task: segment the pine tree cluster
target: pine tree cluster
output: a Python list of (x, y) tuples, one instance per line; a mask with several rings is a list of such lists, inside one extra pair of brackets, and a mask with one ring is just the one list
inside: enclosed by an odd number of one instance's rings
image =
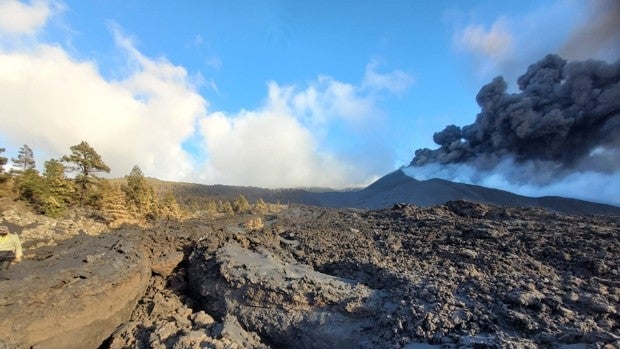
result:
[[(125, 178), (125, 183), (121, 184), (99, 177), (99, 173), (109, 173), (110, 169), (95, 150), (87, 142), (83, 141), (81, 143), (70, 147), (71, 153), (60, 158), (46, 161), (42, 174), (37, 170), (33, 150), (26, 144), (19, 149), (18, 157), (10, 159), (12, 164), (10, 171), (4, 171), (8, 161), (7, 157), (0, 156), (0, 196), (14, 197), (31, 205), (37, 212), (52, 217), (61, 217), (71, 208), (88, 208), (90, 212), (103, 218), (111, 225), (118, 225), (124, 222), (139, 223), (159, 218), (178, 219), (186, 215), (170, 192), (160, 199), (156, 195), (153, 187), (149, 184), (140, 168), (136, 165)], [(0, 148), (0, 154), (6, 151)]]

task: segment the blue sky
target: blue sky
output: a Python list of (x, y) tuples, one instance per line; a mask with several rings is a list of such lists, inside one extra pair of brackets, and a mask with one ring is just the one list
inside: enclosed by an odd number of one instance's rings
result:
[(585, 49), (576, 39), (576, 34), (597, 25), (605, 4), (614, 0), (496, 1), (221, 1), (45, 0), (0, 0), (0, 100), (0, 118), (5, 126), (0, 132), (0, 146), (6, 147), (8, 156), (14, 156), (21, 144), (31, 145), (39, 162), (66, 154), (69, 146), (85, 139), (99, 151), (118, 177), (127, 173), (135, 163), (148, 175), (170, 180), (274, 187), (307, 186), (345, 187), (363, 185), (409, 162), (416, 148), (433, 147), (432, 134), (449, 124), (472, 124), (479, 109), (474, 98), (480, 87), (501, 73), (514, 89), (516, 77), (547, 53), (558, 53), (569, 59), (617, 59), (618, 52), (609, 42)]

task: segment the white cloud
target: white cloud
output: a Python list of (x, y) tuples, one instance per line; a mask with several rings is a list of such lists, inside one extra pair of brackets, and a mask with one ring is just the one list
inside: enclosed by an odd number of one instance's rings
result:
[[(261, 109), (253, 111), (243, 110), (233, 116), (218, 112), (211, 114), (200, 122), (208, 160), (201, 172), (200, 178), (202, 182), (277, 187), (320, 186), (325, 187), (343, 187), (368, 184), (370, 180), (387, 171), (391, 165), (377, 161), (378, 165), (373, 166), (321, 150), (322, 135), (331, 123), (340, 121), (353, 125), (376, 122), (374, 117), (378, 112), (373, 96), (361, 92), (361, 87), (341, 82), (326, 76), (320, 76), (303, 90), (293, 86), (281, 86), (274, 82), (268, 83), (268, 98)], [(373, 145), (373, 139), (368, 139), (368, 146)], [(360, 137), (352, 131), (350, 137)], [(390, 154), (384, 153), (386, 159)]]
[(220, 70), (222, 67), (222, 63), (220, 58), (216, 56), (211, 56), (205, 60), (205, 64), (209, 67), (215, 70)]
[[(36, 151), (45, 150), (45, 160), (67, 154), (70, 146), (86, 140), (97, 150), (112, 169), (112, 176), (123, 176), (137, 163), (147, 175), (165, 179), (273, 187), (310, 186), (342, 187), (365, 184), (388, 169), (361, 163), (348, 160), (325, 149), (322, 137), (333, 121), (353, 125), (373, 124), (380, 112), (375, 103), (375, 96), (361, 87), (339, 81), (322, 75), (303, 90), (293, 86), (279, 86), (275, 81), (268, 84), (268, 98), (263, 107), (254, 111), (242, 111), (232, 116), (220, 112), (206, 113), (207, 102), (197, 93), (194, 82), (201, 79), (189, 76), (186, 70), (162, 58), (152, 59), (143, 55), (117, 27), (112, 27), (113, 33), (120, 51), (125, 54), (130, 71), (124, 78), (113, 81), (103, 78), (94, 62), (75, 60), (62, 47), (40, 44), (26, 52), (16, 51), (0, 54), (0, 114), (4, 137), (16, 148), (25, 142)], [(202, 140), (206, 159), (195, 159), (183, 149), (182, 143), (190, 138)], [(357, 137), (353, 131), (349, 137)]]
[(270, 187), (331, 186), (345, 186), (351, 183), (350, 173), (344, 163), (327, 154), (321, 154), (317, 148), (317, 143), (312, 133), (284, 111), (266, 109), (255, 112), (243, 111), (236, 115), (231, 116), (220, 113), (211, 114), (201, 122), (202, 129), (209, 158), (202, 173), (203, 182)]
[[(217, 83), (198, 74), (190, 75), (184, 67), (176, 65), (164, 58), (146, 57), (115, 23), (110, 25), (110, 30), (115, 39), (122, 67), (113, 73), (115, 80), (104, 77), (94, 60), (75, 59), (61, 44), (40, 42), (37, 35), (49, 15), (18, 30), (25, 40), (19, 39), (0, 52), (0, 139), (10, 152), (27, 143), (33, 149), (41, 168), (43, 161), (67, 154), (70, 146), (85, 140), (95, 148), (112, 170), (111, 176), (118, 177), (127, 174), (134, 165), (138, 165), (146, 175), (163, 179), (271, 187), (314, 186), (341, 187), (364, 184), (389, 170), (392, 163), (377, 141), (381, 112), (376, 103), (383, 93), (401, 92), (405, 87), (406, 74), (398, 71), (383, 74), (376, 71), (376, 65), (368, 65), (363, 84), (357, 85), (340, 81), (328, 76), (320, 76), (303, 88), (268, 83), (268, 97), (262, 107), (252, 111), (243, 110), (233, 115), (207, 111), (208, 102), (198, 93), (199, 86), (207, 86), (217, 91)], [(361, 154), (376, 154), (381, 148), (381, 159), (369, 164), (341, 151), (339, 142), (348, 142), (353, 139), (360, 145), (354, 150)], [(334, 141), (326, 137), (334, 124), (352, 129), (346, 138)], [(34, 8), (51, 3), (35, 2), (30, 5), (17, 4)], [(200, 142), (188, 145), (192, 155), (183, 147), (188, 142)]]
[(476, 55), (485, 57), (492, 60), (498, 60), (504, 58), (512, 52), (513, 48), (513, 38), (507, 27), (506, 19), (500, 18), (494, 22), (488, 31), (481, 24), (471, 24), (456, 33), (454, 38), (454, 42), (457, 47), (471, 52)]
[(50, 1), (39, 0), (35, 0), (28, 3), (21, 2), (17, 0), (0, 0), (0, 35), (4, 34), (9, 35), (24, 34), (29, 35), (33, 34), (43, 26), (53, 12), (53, 8), (58, 8), (58, 5), (50, 4)]
[(68, 153), (68, 147), (85, 139), (97, 150), (112, 169), (112, 176), (121, 176), (127, 173), (134, 164), (138, 164), (146, 174), (166, 179), (178, 179), (187, 177), (192, 169), (189, 155), (181, 147), (183, 140), (192, 135), (194, 126), (200, 116), (205, 115), (206, 101), (195, 91), (184, 68), (176, 66), (164, 59), (152, 60), (142, 55), (127, 38), (116, 32), (117, 43), (132, 64), (133, 70), (123, 80), (109, 81), (102, 77), (94, 63), (89, 61), (77, 61), (60, 47), (40, 44), (27, 52), (14, 51), (7, 53), (0, 52), (0, 115), (3, 126), (3, 135), (13, 144), (28, 144), (36, 151), (43, 149), (48, 157), (57, 157)]
[(367, 65), (362, 85), (367, 88), (381, 90), (385, 90), (391, 93), (398, 94), (403, 92), (411, 86), (413, 82), (413, 78), (405, 72), (400, 70), (395, 70), (388, 73), (379, 73), (377, 69), (379, 65), (377, 61), (372, 61)]
[(365, 72), (361, 85), (356, 85), (340, 81), (325, 75), (318, 76), (316, 80), (311, 82), (305, 89), (301, 90), (295, 86), (281, 87), (274, 83), (269, 83), (269, 94), (271, 103), (278, 101), (287, 104), (296, 117), (302, 121), (305, 125), (316, 126), (324, 125), (335, 120), (341, 120), (345, 122), (351, 127), (360, 129), (377, 122), (382, 116), (382, 112), (377, 105), (384, 92), (394, 95), (404, 92), (413, 82), (413, 78), (408, 74), (400, 70), (396, 70), (386, 73), (377, 72), (378, 63), (373, 61), (366, 66)]
[(328, 76), (320, 76), (304, 90), (296, 91), (294, 87), (282, 88), (274, 83), (269, 83), (269, 92), (271, 104), (277, 101), (289, 103), (294, 112), (306, 123), (316, 125), (339, 119), (354, 123), (358, 123), (366, 121), (379, 113), (375, 105), (375, 96), (360, 92), (360, 88), (348, 83), (338, 81)]
[(196, 34), (194, 38), (192, 42), (192, 43), (194, 47), (198, 47), (202, 46), (205, 42), (203, 36), (199, 34)]

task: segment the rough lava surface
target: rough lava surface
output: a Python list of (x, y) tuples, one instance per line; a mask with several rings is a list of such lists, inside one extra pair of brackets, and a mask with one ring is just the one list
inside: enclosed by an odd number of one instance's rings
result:
[(148, 229), (128, 226), (96, 236), (81, 234), (49, 246), (27, 248), (28, 260), (12, 268), (9, 281), (0, 281), (0, 347), (203, 348), (414, 348), (429, 345), (439, 347), (560, 347), (570, 345), (597, 348), (616, 348), (620, 346), (620, 221), (618, 216), (563, 215), (536, 208), (510, 208), (453, 200), (444, 205), (423, 208), (404, 204), (381, 210), (332, 209), (294, 205), (272, 215), (239, 215), (217, 218), (199, 217), (182, 222), (161, 222)]

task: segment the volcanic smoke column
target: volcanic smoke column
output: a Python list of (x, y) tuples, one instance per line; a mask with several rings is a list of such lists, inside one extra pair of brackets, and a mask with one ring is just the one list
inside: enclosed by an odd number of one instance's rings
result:
[[(419, 167), (431, 164), (467, 164), (482, 170), (492, 169), (503, 160), (511, 158), (515, 163), (537, 169), (531, 175), (540, 178), (541, 172), (547, 172), (544, 178), (561, 177), (577, 171), (590, 171), (604, 173), (614, 173), (620, 169), (620, 60), (611, 64), (594, 60), (569, 62), (556, 55), (550, 54), (540, 61), (529, 66), (526, 73), (517, 79), (520, 93), (508, 94), (506, 82), (501, 76), (481, 88), (476, 98), (481, 110), (474, 123), (461, 128), (454, 125), (447, 126), (443, 131), (434, 134), (433, 139), (440, 147), (433, 150), (426, 148), (417, 150), (410, 165)], [(530, 178), (529, 182), (537, 182), (537, 178)]]

